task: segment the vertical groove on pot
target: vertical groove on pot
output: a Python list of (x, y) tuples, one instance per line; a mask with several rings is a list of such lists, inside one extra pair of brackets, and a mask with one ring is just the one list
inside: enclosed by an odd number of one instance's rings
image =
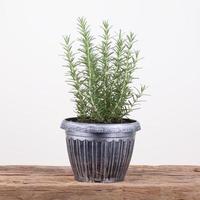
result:
[(112, 177), (112, 175), (111, 175), (113, 170), (113, 166), (112, 166), (114, 159), (114, 155), (115, 151), (114, 146), (115, 142), (113, 141), (111, 142), (110, 151), (110, 159), (108, 160), (110, 160), (109, 164), (108, 173), (108, 178)]
[(119, 142), (118, 143), (118, 152), (117, 153), (119, 161), (117, 162), (116, 163), (116, 167), (114, 172), (114, 176), (117, 176), (118, 170), (120, 165), (121, 155), (121, 148), (122, 150), (121, 145), (123, 143)]
[(70, 146), (71, 144), (71, 149), (72, 155), (71, 155), (74, 162), (75, 168), (73, 169), (75, 169), (77, 173), (77, 177), (81, 176), (80, 173), (80, 171), (78, 167), (79, 167), (77, 161), (75, 149), (74, 146), (76, 145), (74, 145), (76, 140), (69, 142), (71, 143)]
[(85, 176), (87, 180), (89, 176), (88, 163), (87, 165), (88, 161), (87, 154), (86, 155), (87, 149), (87, 140), (84, 140), (83, 143), (83, 154), (84, 160), (85, 172)]
[[(126, 161), (128, 160), (128, 156), (130, 151), (129, 150), (130, 145), (130, 141), (128, 141), (125, 143), (126, 147), (127, 148), (124, 148), (125, 153), (124, 154), (123, 158), (122, 171), (124, 171), (126, 167)], [(120, 175), (121, 178), (123, 178), (121, 176), (123, 176), (123, 174)]]
[(76, 180), (82, 181), (101, 182), (110, 182), (121, 181), (123, 180), (129, 165), (133, 149), (134, 143), (134, 138), (125, 140), (119, 140), (115, 141), (115, 140), (108, 141), (104, 140), (100, 141), (94, 140), (83, 140), (75, 139), (70, 137), (66, 137), (67, 146), (68, 150), (69, 158)]
[(120, 143), (120, 152), (119, 157), (118, 168), (116, 173), (116, 177), (118, 177), (121, 170), (121, 166), (123, 158), (124, 145), (124, 141), (123, 141), (121, 142)]
[[(71, 140), (66, 139), (67, 146), (67, 150), (68, 152), (72, 152), (71, 147), (73, 145), (69, 144), (71, 143)], [(71, 164), (71, 165), (75, 166), (74, 161), (74, 159), (72, 159), (72, 153), (68, 153), (69, 160)], [(75, 169), (73, 167), (72, 169), (75, 177), (79, 176), (78, 175)]]
[(103, 173), (104, 159), (104, 149), (105, 151), (104, 145), (106, 145), (102, 142), (100, 142), (100, 149), (101, 155), (99, 163), (100, 162), (99, 179), (100, 178), (101, 179), (102, 178), (104, 173)]
[(98, 164), (98, 159), (99, 155), (98, 152), (99, 154), (98, 149), (98, 141), (95, 141), (95, 155), (96, 159), (95, 166), (95, 172), (97, 173), (95, 178), (98, 180), (99, 178), (99, 174), (98, 171), (99, 173)]
[[(76, 146), (78, 158), (78, 162), (81, 163), (83, 163), (82, 158), (81, 149), (81, 141), (80, 140), (76, 140)], [(84, 168), (83, 170), (84, 166), (83, 164), (79, 166), (81, 167), (80, 168), (81, 176), (84, 176)]]
[(106, 155), (108, 155), (108, 143), (107, 142), (103, 142), (105, 147), (104, 150), (104, 158), (103, 163), (104, 161), (103, 170), (103, 177), (101, 178), (107, 179), (107, 172), (108, 158)]
[(130, 145), (129, 150), (130, 148), (129, 152), (130, 151), (127, 158), (125, 167), (124, 171), (125, 169), (127, 172), (128, 167), (127, 164), (128, 166), (131, 160), (131, 157), (133, 156), (131, 156), (133, 152), (133, 150), (132, 146), (134, 146), (134, 144), (135, 140), (131, 140), (130, 143)]
[(86, 152), (86, 140), (83, 140), (83, 158), (84, 170), (85, 174), (84, 175), (87, 179), (88, 177), (88, 172), (87, 165)]
[[(116, 155), (115, 154), (116, 157), (119, 156), (120, 150), (120, 142), (116, 142), (116, 149), (115, 153)], [(118, 163), (115, 159), (113, 171), (112, 174), (112, 176), (115, 177), (116, 176), (117, 166), (118, 168)], [(120, 158), (119, 157), (119, 159), (120, 159)]]

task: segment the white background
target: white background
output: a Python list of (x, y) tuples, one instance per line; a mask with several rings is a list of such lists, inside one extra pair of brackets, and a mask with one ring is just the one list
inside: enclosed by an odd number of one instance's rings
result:
[(132, 162), (136, 164), (200, 164), (200, 78), (200, 5), (199, 0), (118, 0), (86, 0), (82, 1), (52, 0), (0, 0), (0, 164), (29, 164), (52, 165), (69, 165), (66, 149), (64, 131), (59, 128), (60, 124), (63, 119), (74, 115), (73, 108), (68, 92), (69, 88), (65, 82), (63, 63), (62, 58), (58, 55), (62, 54), (61, 44), (63, 35), (71, 33), (76, 36), (76, 18), (84, 15), (92, 26), (94, 34), (100, 34), (99, 26), (102, 20), (108, 19), (114, 27), (112, 31), (116, 31), (120, 28), (127, 31), (133, 30), (138, 36), (138, 46), (144, 58), (140, 65), (144, 67), (140, 72), (141, 82), (149, 84), (148, 94), (152, 94), (143, 105), (141, 110), (135, 112), (131, 117), (141, 122), (142, 129), (137, 136)]

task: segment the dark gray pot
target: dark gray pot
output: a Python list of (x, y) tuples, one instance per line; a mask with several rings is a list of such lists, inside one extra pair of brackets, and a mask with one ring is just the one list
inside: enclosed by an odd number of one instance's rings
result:
[(123, 181), (131, 159), (135, 140), (136, 131), (140, 130), (140, 125), (137, 121), (131, 120), (127, 120), (123, 123), (110, 124), (90, 123), (81, 123), (76, 121), (76, 118), (68, 118), (63, 121), (60, 127), (66, 131), (66, 139), (69, 158), (75, 178), (75, 180), (85, 182), (112, 182)]

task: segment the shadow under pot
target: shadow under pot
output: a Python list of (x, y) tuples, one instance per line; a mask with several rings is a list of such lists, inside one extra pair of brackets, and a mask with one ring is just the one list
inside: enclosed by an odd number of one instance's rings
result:
[(128, 119), (124, 119), (123, 123), (104, 124), (102, 123), (86, 123), (78, 122), (76, 118), (69, 118), (62, 121), (61, 128), (66, 131), (66, 140), (69, 159), (70, 161), (75, 178), (75, 180), (83, 182), (105, 182), (103, 183), (123, 181), (127, 171), (132, 155), (135, 139), (136, 131), (140, 130), (140, 125), (137, 121)]

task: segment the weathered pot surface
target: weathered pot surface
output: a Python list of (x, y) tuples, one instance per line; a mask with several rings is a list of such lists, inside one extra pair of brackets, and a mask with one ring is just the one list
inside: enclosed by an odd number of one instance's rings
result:
[(77, 122), (77, 118), (69, 118), (62, 121), (61, 128), (66, 131), (66, 139), (69, 158), (76, 181), (89, 182), (112, 182), (123, 181), (131, 159), (135, 140), (136, 131), (140, 130), (140, 125), (137, 121), (128, 119), (124, 119), (123, 123), (104, 124), (102, 123), (87, 123)]

